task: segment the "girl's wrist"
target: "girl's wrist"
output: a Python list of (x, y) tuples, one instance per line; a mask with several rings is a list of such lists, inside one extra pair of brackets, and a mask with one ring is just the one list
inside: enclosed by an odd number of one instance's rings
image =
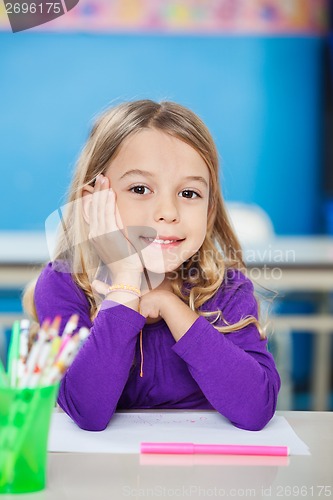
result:
[[(126, 283), (118, 281), (109, 286), (108, 290), (105, 296), (105, 300), (110, 300), (117, 303), (122, 304), (134, 310), (138, 311), (139, 306), (139, 302), (141, 295), (141, 290), (136, 285), (129, 284), (127, 279)], [(126, 279), (126, 275), (121, 277)]]
[(104, 300), (109, 300), (125, 306), (130, 308), (138, 312), (139, 308), (139, 297), (129, 293), (125, 291), (115, 291), (117, 292), (113, 292), (106, 295)]
[(139, 298), (141, 297), (141, 290), (135, 286), (134, 286), (127, 284), (119, 283), (115, 283), (117, 284), (111, 285), (108, 289), (108, 293), (112, 293), (120, 291), (122, 291), (133, 294), (134, 295)]
[(123, 272), (125, 273), (119, 273), (112, 277), (112, 285), (121, 284), (131, 286), (140, 289), (141, 287), (142, 277), (142, 273), (132, 273), (134, 272), (129, 273)]

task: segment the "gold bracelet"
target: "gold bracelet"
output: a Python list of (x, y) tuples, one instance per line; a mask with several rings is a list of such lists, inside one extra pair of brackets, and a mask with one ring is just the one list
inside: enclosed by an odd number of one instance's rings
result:
[(111, 286), (108, 289), (109, 293), (116, 291), (124, 291), (135, 294), (137, 297), (141, 297), (141, 290), (133, 286), (125, 284), (116, 284)]

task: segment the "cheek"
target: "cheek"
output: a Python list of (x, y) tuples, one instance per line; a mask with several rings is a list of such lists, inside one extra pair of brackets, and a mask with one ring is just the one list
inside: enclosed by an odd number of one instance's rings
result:
[(195, 236), (195, 253), (200, 250), (201, 247), (204, 242), (207, 232), (207, 223), (206, 219), (204, 219), (200, 221), (197, 226), (197, 230)]
[[(191, 227), (192, 229), (190, 234), (189, 245), (187, 249), (188, 254), (185, 256), (184, 260), (186, 260), (195, 254), (201, 247), (205, 239), (207, 232), (207, 220), (205, 215), (201, 213), (196, 215), (198, 216), (193, 217)], [(196, 221), (194, 225), (193, 223), (194, 219)]]
[(136, 228), (132, 234), (142, 234), (142, 228), (146, 228), (147, 217), (139, 211), (136, 204), (132, 203), (130, 199), (126, 196), (124, 196), (120, 193), (117, 197), (116, 205), (117, 215), (121, 220), (123, 226), (128, 227)]
[(203, 241), (206, 235), (207, 229), (207, 211), (203, 210), (202, 210), (196, 214), (193, 218), (196, 222), (193, 228), (195, 235), (198, 239), (202, 239), (202, 241)]

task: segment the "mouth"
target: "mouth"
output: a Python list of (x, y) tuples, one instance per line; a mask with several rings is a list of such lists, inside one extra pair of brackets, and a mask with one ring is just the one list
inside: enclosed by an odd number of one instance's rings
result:
[(155, 246), (161, 248), (169, 248), (179, 246), (185, 239), (186, 238), (180, 239), (174, 239), (172, 238), (168, 239), (164, 238), (158, 239), (160, 238), (144, 237), (142, 235), (141, 239), (143, 239), (147, 245), (151, 246)]

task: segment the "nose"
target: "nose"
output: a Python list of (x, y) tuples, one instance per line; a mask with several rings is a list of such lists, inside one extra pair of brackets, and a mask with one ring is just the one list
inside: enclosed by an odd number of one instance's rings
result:
[(168, 223), (175, 222), (179, 222), (179, 211), (177, 205), (177, 200), (173, 199), (171, 195), (163, 195), (165, 196), (160, 196), (156, 204), (154, 211), (154, 218), (155, 222), (163, 220)]

